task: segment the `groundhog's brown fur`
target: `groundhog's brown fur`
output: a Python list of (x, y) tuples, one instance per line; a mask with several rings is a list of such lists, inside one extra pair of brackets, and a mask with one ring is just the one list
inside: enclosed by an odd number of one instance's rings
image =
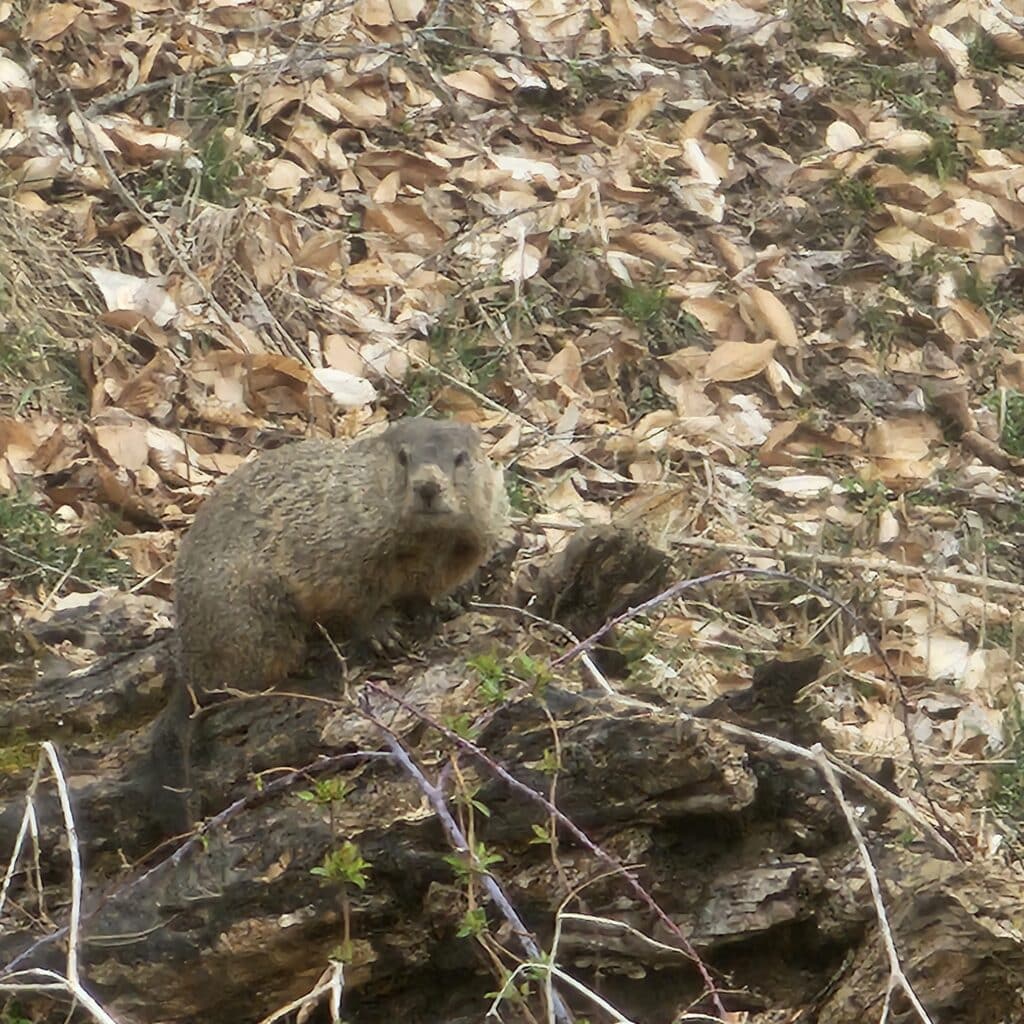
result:
[(409, 418), (348, 446), (333, 441), (307, 440), (262, 454), (221, 483), (201, 508), (180, 547), (176, 568), (177, 688), (153, 738), (154, 811), (164, 824), (188, 825), (178, 791), (188, 791), (190, 685), (196, 693), (227, 687), (254, 690), (274, 686), (301, 666), (313, 623), (356, 636), (372, 630), (382, 609), (397, 602), (432, 600), (450, 594), (490, 556), (508, 521), (508, 505), (501, 472), (482, 455), (476, 429), (456, 422)]
[(176, 580), (178, 661), (182, 676), (189, 684), (259, 689), (279, 682), (301, 665), (310, 626), (316, 621), (357, 634), (370, 630), (380, 609), (399, 600), (442, 598), (468, 579), (491, 553), (507, 520), (507, 501), (499, 472), (481, 453), (476, 429), (456, 422), (409, 418), (346, 448), (333, 441), (308, 440), (263, 454), (227, 478), (204, 504), (179, 549)]

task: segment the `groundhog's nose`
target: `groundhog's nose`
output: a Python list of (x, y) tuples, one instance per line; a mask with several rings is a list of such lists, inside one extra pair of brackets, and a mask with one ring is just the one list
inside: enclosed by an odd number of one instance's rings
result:
[(415, 491), (425, 508), (429, 509), (433, 506), (435, 499), (441, 494), (441, 488), (439, 482), (433, 479), (416, 483)]

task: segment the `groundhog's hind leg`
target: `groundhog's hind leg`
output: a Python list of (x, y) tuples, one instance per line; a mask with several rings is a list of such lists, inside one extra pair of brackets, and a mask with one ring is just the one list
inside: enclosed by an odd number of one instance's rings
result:
[(217, 689), (235, 688), (250, 692), (276, 686), (302, 666), (309, 626), (301, 617), (290, 598), (271, 582), (259, 582), (237, 589), (219, 605), (211, 619), (216, 631), (207, 636), (204, 650), (191, 649), (188, 656), (190, 680), (204, 693)]
[(179, 666), (183, 677), (177, 680), (169, 703), (155, 725), (150, 755), (140, 774), (140, 781), (149, 797), (150, 814), (167, 835), (186, 831), (199, 816), (202, 800), (193, 787), (192, 752), (198, 723), (190, 717), (193, 706), (185, 681), (190, 682), (200, 698), (222, 688), (258, 690), (283, 682), (305, 659), (306, 626), (291, 603), (268, 585), (233, 591), (229, 598), (206, 592), (204, 605), (193, 609), (191, 616), (184, 621), (179, 641)]

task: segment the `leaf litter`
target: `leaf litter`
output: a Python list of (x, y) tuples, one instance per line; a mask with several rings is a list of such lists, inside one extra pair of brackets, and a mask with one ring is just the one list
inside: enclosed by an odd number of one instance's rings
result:
[[(1020, 5), (920, 7), (889, 0), (827, 0), (566, 4), (549, 0), (201, 5), (187, 14), (159, 0), (121, 4), (0, 6), (0, 165), (0, 502), (30, 501), (71, 549), (98, 523), (116, 524), (111, 551), (144, 592), (167, 593), (175, 542), (210, 486), (270, 440), (316, 433), (350, 437), (390, 414), (431, 411), (476, 421), (536, 510), (530, 557), (564, 546), (573, 523), (636, 522), (677, 555), (680, 575), (701, 566), (693, 540), (749, 552), (750, 564), (779, 565), (764, 550), (803, 557), (793, 566), (860, 610), (860, 633), (812, 598), (749, 582), (676, 606), (654, 630), (661, 652), (645, 669), (666, 676), (675, 657), (708, 697), (749, 679), (754, 658), (824, 644), (833, 670), (811, 695), (827, 734), (849, 757), (893, 757), (903, 792), (918, 790), (907, 733), (921, 751), (942, 812), (981, 849), (1020, 853), (1024, 807), (989, 806), (1020, 763), (1022, 537), (1021, 470), (1024, 465), (1024, 48)], [(6, 530), (3, 590), (24, 615), (109, 579), (70, 573), (62, 556), (37, 575)]]

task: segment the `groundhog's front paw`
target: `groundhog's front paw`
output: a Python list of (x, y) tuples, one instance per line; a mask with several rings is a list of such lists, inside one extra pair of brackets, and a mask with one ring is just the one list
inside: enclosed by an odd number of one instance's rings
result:
[(355, 662), (391, 662), (407, 657), (410, 651), (409, 637), (392, 616), (383, 616), (371, 626), (363, 629), (353, 636), (347, 646), (347, 652)]
[(408, 641), (402, 631), (394, 621), (390, 621), (371, 632), (366, 638), (365, 643), (376, 657), (381, 660), (390, 661), (400, 659), (408, 654), (409, 646)]

